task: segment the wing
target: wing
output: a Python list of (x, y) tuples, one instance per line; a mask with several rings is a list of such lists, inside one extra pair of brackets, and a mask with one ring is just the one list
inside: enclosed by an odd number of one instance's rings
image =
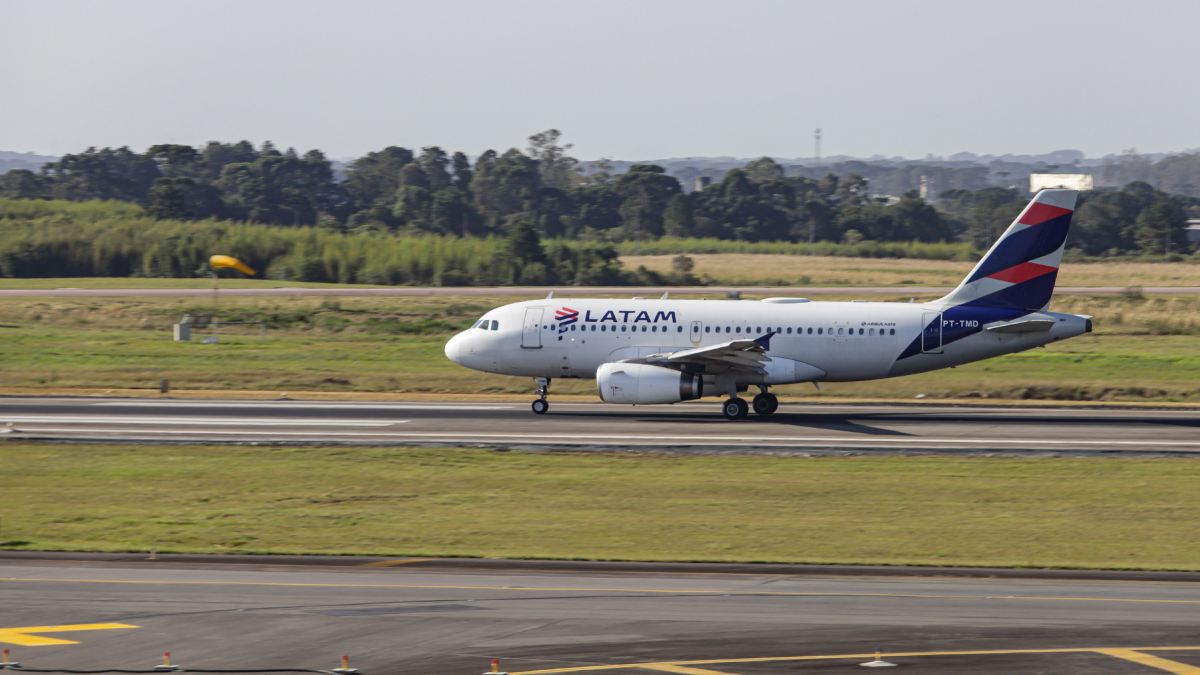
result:
[(630, 360), (631, 361), (678, 368), (686, 364), (703, 365), (706, 372), (719, 372), (729, 370), (738, 370), (763, 374), (765, 370), (764, 365), (769, 359), (764, 353), (769, 349), (771, 337), (776, 333), (772, 331), (758, 338), (752, 339), (739, 339), (719, 344), (667, 353), (654, 354)]

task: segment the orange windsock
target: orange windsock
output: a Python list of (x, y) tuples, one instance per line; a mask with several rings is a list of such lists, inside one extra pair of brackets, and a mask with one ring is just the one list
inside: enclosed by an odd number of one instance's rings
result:
[(256, 274), (255, 270), (239, 260), (233, 257), (225, 255), (214, 255), (210, 257), (210, 265), (215, 269), (223, 269), (228, 268), (235, 269), (249, 276), (253, 276)]

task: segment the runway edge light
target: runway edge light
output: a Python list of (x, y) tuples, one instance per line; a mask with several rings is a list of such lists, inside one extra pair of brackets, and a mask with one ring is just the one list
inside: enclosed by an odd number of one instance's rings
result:
[(882, 660), (881, 653), (878, 649), (875, 652), (875, 660), (858, 664), (862, 667), (874, 668), (883, 667), (897, 667), (898, 664)]
[(183, 669), (180, 666), (171, 664), (171, 655), (170, 651), (163, 651), (163, 659), (161, 664), (154, 666), (153, 671), (162, 672), (179, 671)]
[(357, 668), (350, 667), (348, 655), (342, 655), (340, 658), (340, 666), (332, 670), (333, 673), (337, 673), (341, 675), (354, 675), (360, 672)]
[(21, 666), (20, 662), (12, 661), (10, 657), (10, 650), (7, 648), (3, 648), (2, 653), (2, 660), (0, 660), (0, 670), (5, 669), (19, 669)]
[(491, 662), (491, 669), (482, 675), (508, 675), (508, 673), (501, 671), (499, 658), (494, 658)]

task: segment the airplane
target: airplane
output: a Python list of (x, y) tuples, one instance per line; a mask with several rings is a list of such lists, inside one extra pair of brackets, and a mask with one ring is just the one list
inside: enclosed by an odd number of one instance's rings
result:
[[(1077, 195), (1075, 190), (1047, 189), (1039, 192), (956, 288), (940, 299), (925, 303), (817, 301), (796, 297), (770, 297), (760, 300), (644, 299), (548, 298), (513, 303), (492, 310), (446, 343), (445, 354), (453, 362), (478, 371), (535, 378), (537, 396), (530, 408), (538, 415), (548, 412), (549, 385), (554, 378), (595, 378), (600, 399), (611, 404), (666, 404), (723, 395), (722, 414), (731, 421), (746, 418), (750, 409), (763, 417), (777, 412), (778, 398), (769, 390), (773, 385), (871, 380), (931, 371), (1030, 349), (1093, 331), (1092, 317), (1048, 311)], [(749, 404), (738, 395), (752, 387), (759, 391)]]

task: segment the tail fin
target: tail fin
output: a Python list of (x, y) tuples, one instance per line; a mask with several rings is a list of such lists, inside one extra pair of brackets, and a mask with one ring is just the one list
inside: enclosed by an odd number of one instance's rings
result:
[(1047, 189), (1039, 192), (957, 288), (940, 301), (947, 304), (1013, 307), (1033, 311), (1043, 310), (1049, 305), (1061, 260), (1065, 241), (1078, 194), (1075, 190)]

